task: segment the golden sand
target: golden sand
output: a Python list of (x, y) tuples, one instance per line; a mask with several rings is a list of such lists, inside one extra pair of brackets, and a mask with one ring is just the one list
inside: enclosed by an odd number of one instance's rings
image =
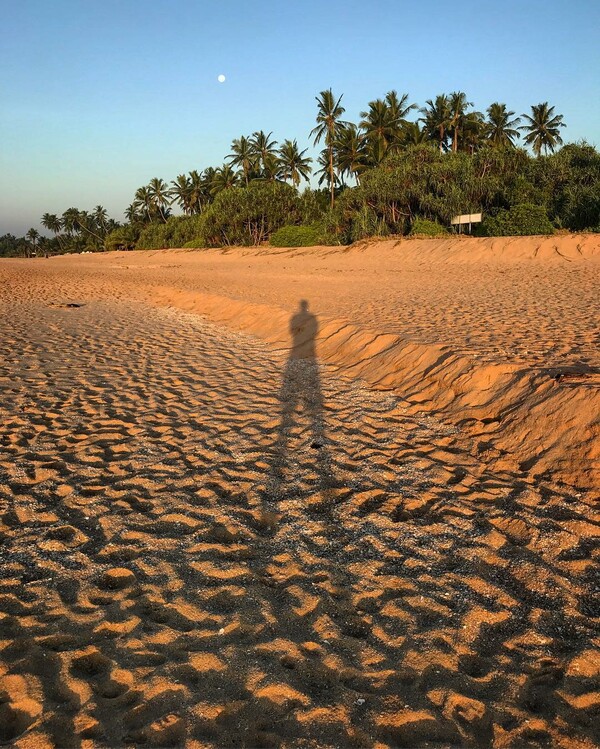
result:
[(598, 561), (599, 391), (599, 311), (600, 249), (596, 236), (542, 239), (409, 241), (299, 250), (167, 251), (1, 261), (0, 417), (0, 740), (22, 747), (171, 746), (533, 746), (594, 747), (598, 742), (600, 646), (594, 579)]

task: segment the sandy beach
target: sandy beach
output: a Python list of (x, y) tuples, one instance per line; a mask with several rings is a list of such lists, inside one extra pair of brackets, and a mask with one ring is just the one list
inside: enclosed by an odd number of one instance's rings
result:
[(316, 747), (596, 747), (600, 741), (600, 609), (598, 595), (600, 463), (600, 242), (597, 235), (495, 239), (393, 240), (343, 248), (183, 250), (114, 253), (0, 261), (0, 742), (29, 749), (59, 746)]

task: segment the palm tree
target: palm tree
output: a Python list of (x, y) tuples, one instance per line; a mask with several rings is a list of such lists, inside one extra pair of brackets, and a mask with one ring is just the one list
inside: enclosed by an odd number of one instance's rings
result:
[(368, 167), (367, 158), (366, 140), (364, 134), (362, 134), (354, 123), (350, 123), (340, 129), (335, 145), (335, 152), (337, 164), (342, 176), (345, 174), (354, 177), (358, 185), (360, 182), (360, 176)]
[(461, 123), (461, 129), (462, 133), (461, 138), (460, 150), (472, 154), (484, 144), (486, 132), (486, 124), (483, 115), (479, 112), (473, 111), (465, 114)]
[(395, 133), (390, 145), (391, 149), (403, 145), (405, 138), (405, 132), (406, 128), (414, 124), (408, 121), (406, 118), (409, 112), (418, 106), (415, 104), (408, 104), (409, 95), (406, 93), (399, 98), (396, 91), (392, 90), (386, 94), (385, 100), (389, 107), (394, 125)]
[[(256, 170), (256, 161), (262, 151), (261, 149), (264, 143), (261, 137), (260, 144), (255, 148), (251, 140), (242, 135), (239, 139), (235, 139), (231, 145), (231, 149), (232, 153), (225, 158), (230, 160), (232, 166), (241, 168), (244, 178), (246, 186), (249, 184), (250, 176), (252, 172)], [(254, 136), (264, 136), (261, 130), (261, 134), (255, 133)]]
[(189, 198), (190, 214), (198, 214), (202, 212), (203, 206), (209, 201), (209, 195), (204, 184), (203, 177), (195, 170), (189, 171)]
[(394, 114), (386, 101), (377, 99), (368, 103), (369, 110), (359, 113), (362, 118), (359, 126), (363, 129), (370, 149), (371, 160), (374, 165), (378, 164), (382, 161), (389, 146), (398, 132), (397, 120), (394, 118)]
[(424, 127), (430, 139), (438, 141), (440, 153), (445, 149), (447, 141), (447, 131), (449, 127), (451, 118), (450, 101), (446, 95), (442, 94), (436, 97), (435, 101), (429, 100), (426, 101), (427, 107), (420, 109), (421, 113), (425, 116), (419, 119), (424, 123)]
[(159, 215), (162, 220), (166, 223), (168, 215), (168, 207), (170, 203), (170, 197), (167, 183), (161, 178), (152, 178), (148, 185), (148, 192), (151, 204), (155, 214)]
[(169, 192), (169, 194), (173, 202), (176, 201), (186, 215), (192, 214), (190, 202), (191, 194), (191, 183), (190, 178), (183, 174), (179, 174), (176, 179), (171, 181), (172, 186)]
[(406, 124), (406, 118), (411, 109), (416, 109), (416, 104), (408, 104), (409, 95), (407, 93), (398, 98), (398, 94), (394, 89), (386, 94), (385, 100), (390, 110), (394, 122), (400, 127)]
[[(39, 240), (40, 236), (39, 232), (34, 228), (30, 228), (26, 234), (26, 238), (32, 246), (34, 255), (36, 250), (38, 240)], [(29, 252), (28, 255), (29, 257)]]
[(274, 153), (269, 153), (264, 157), (263, 166), (260, 177), (258, 179), (269, 182), (280, 181), (283, 179), (282, 172), (282, 166), (278, 156)]
[(253, 160), (253, 168), (259, 167), (260, 170), (264, 172), (270, 156), (275, 156), (277, 152), (276, 148), (277, 142), (269, 140), (273, 132), (266, 134), (262, 130), (253, 133), (249, 140), (249, 149), (250, 155)]
[(133, 224), (141, 221), (142, 217), (139, 212), (139, 209), (135, 202), (132, 202), (127, 208), (124, 212), (125, 217), (130, 224)]
[[(334, 171), (332, 172), (330, 168), (330, 155), (328, 149), (323, 149), (320, 153), (316, 163), (320, 168), (314, 174), (319, 177), (318, 184), (320, 187), (323, 183), (327, 183), (330, 194), (333, 186), (333, 190), (342, 184), (340, 176)], [(333, 182), (331, 181), (333, 176)]]
[(91, 215), (86, 211), (79, 211), (77, 219), (77, 225), (80, 231), (82, 231), (101, 242), (103, 238), (99, 232), (100, 231), (97, 225), (95, 216)]
[(151, 191), (148, 186), (142, 186), (136, 190), (136, 191), (132, 205), (137, 214), (144, 222), (151, 222), (154, 214), (154, 208)]
[(401, 140), (401, 145), (406, 147), (423, 144), (428, 141), (428, 137), (426, 129), (419, 126), (418, 122), (407, 122), (403, 129)]
[(54, 214), (45, 213), (41, 220), (41, 224), (50, 231), (54, 233), (59, 246), (62, 252), (63, 248), (60, 237), (61, 223), (59, 218)]
[(527, 145), (531, 145), (536, 156), (539, 156), (543, 147), (546, 155), (549, 151), (553, 152), (556, 146), (563, 143), (560, 134), (559, 128), (565, 126), (562, 115), (554, 115), (554, 107), (549, 107), (548, 101), (531, 107), (532, 115), (522, 114), (521, 116), (528, 122), (518, 129), (528, 132), (524, 139)]
[(487, 109), (487, 116), (486, 139), (496, 146), (515, 146), (514, 140), (520, 137), (517, 126), (520, 121), (520, 117), (512, 118), (516, 113), (513, 111), (507, 111), (506, 105), (502, 103), (494, 102)]
[(214, 170), (210, 191), (213, 197), (224, 190), (236, 186), (238, 181), (238, 176), (230, 164), (224, 164), (223, 166)]
[(214, 197), (212, 190), (213, 182), (215, 178), (217, 170), (213, 167), (208, 167), (200, 174), (201, 182), (202, 198), (205, 203), (211, 203)]
[(80, 231), (79, 219), (80, 215), (79, 209), (72, 207), (63, 212), (61, 219), (62, 226), (69, 237), (71, 237)]
[(94, 209), (93, 216), (97, 226), (102, 236), (106, 236), (107, 232), (107, 228), (108, 216), (106, 209), (101, 205), (97, 205)]
[(106, 229), (106, 233), (108, 234), (121, 227), (121, 224), (117, 221), (115, 219), (109, 218), (107, 222)]
[(294, 138), (294, 141), (284, 140), (279, 150), (279, 160), (281, 177), (286, 181), (290, 179), (293, 185), (297, 188), (302, 178), (308, 181), (311, 169), (312, 158), (303, 156), (308, 149), (299, 152), (297, 141)]
[(314, 146), (324, 138), (327, 153), (329, 176), (328, 181), (330, 186), (331, 206), (334, 206), (335, 186), (334, 154), (336, 141), (342, 127), (348, 124), (340, 119), (345, 110), (341, 105), (342, 94), (336, 101), (331, 88), (321, 92), (319, 96), (315, 97), (318, 104), (317, 125), (311, 132), (310, 137), (314, 136)]
[(467, 114), (466, 112), (467, 108), (473, 106), (472, 102), (468, 102), (464, 92), (452, 92), (448, 98), (450, 114), (448, 124), (448, 128), (452, 135), (452, 152), (458, 152), (458, 145), (459, 133), (463, 126)]

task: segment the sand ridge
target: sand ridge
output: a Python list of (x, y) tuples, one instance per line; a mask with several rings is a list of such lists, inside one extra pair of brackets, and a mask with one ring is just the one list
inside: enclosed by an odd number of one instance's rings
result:
[[(142, 303), (149, 289), (160, 293), (155, 279), (126, 280), (101, 269), (114, 256), (90, 260), (91, 273), (79, 272), (76, 258), (0, 264), (8, 295), (2, 294), (0, 465), (0, 739), (21, 747), (146, 745), (229, 746), (596, 746), (600, 649), (596, 584), (600, 522), (593, 494), (485, 459), (464, 430), (412, 406), (396, 391), (378, 391), (319, 356), (327, 336), (317, 339), (317, 360), (291, 357), (287, 316), (280, 346), (186, 312)], [(276, 308), (265, 285), (257, 290), (270, 310)], [(318, 314), (321, 335), (327, 331), (326, 315)]]
[[(302, 297), (320, 317), (319, 355), (351, 376), (361, 376), (376, 387), (393, 389), (417, 409), (436, 414), (465, 429), (488, 453), (543, 476), (550, 473), (567, 484), (589, 490), (600, 486), (600, 304), (597, 292), (600, 275), (600, 243), (596, 234), (567, 236), (484, 239), (467, 238), (365, 242), (350, 248), (259, 249), (233, 248), (220, 251), (154, 251), (52, 259), (34, 266), (54, 292), (76, 297), (78, 284), (85, 281), (87, 290), (100, 300), (108, 294), (191, 311), (236, 330), (248, 330), (280, 348), (287, 346), (287, 319)], [(13, 283), (21, 285), (22, 260), (3, 265), (15, 274)]]

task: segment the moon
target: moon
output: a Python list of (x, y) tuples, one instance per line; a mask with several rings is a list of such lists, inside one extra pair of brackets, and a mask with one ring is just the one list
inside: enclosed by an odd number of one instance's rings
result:
[(223, 74), (219, 74), (217, 78), (218, 82), (220, 83), (224, 83), (226, 79), (225, 75)]

